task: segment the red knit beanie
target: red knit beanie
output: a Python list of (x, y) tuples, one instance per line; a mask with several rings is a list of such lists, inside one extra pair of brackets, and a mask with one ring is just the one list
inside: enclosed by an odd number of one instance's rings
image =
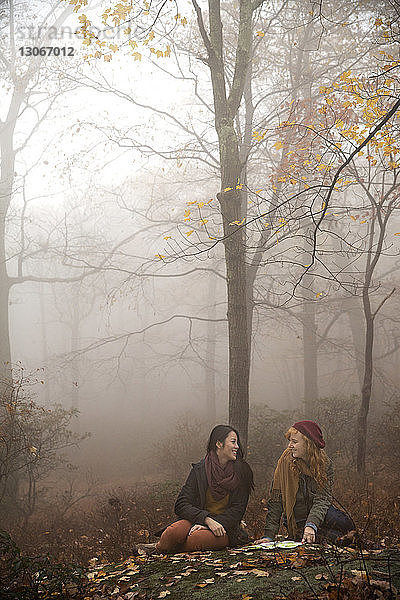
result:
[(303, 420), (305, 421), (296, 422), (293, 427), (315, 443), (321, 449), (325, 447), (325, 443), (322, 432), (319, 426), (315, 422), (307, 420)]

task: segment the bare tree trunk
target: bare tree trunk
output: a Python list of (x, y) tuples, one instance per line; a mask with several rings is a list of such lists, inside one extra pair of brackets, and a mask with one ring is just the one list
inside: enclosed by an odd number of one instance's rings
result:
[(349, 321), (350, 328), (352, 336), (354, 351), (354, 355), (360, 389), (360, 393), (362, 391), (364, 376), (364, 363), (365, 333), (364, 331), (365, 327), (365, 322), (361, 306), (357, 297), (351, 297), (345, 300), (346, 305), (346, 309)]
[(239, 25), (233, 78), (228, 96), (225, 76), (222, 25), (220, 0), (209, 0), (209, 34), (206, 30), (201, 9), (196, 0), (192, 0), (197, 16), (199, 28), (208, 56), (213, 93), (215, 117), (215, 127), (218, 138), (220, 159), (221, 191), (217, 196), (219, 200), (223, 223), (227, 286), (227, 309), (229, 344), (229, 418), (231, 425), (238, 429), (245, 451), (247, 446), (249, 407), (249, 380), (250, 358), (249, 347), (246, 275), (246, 254), (243, 230), (240, 226), (233, 225), (234, 221), (240, 224), (245, 216), (241, 192), (238, 187), (243, 167), (240, 159), (238, 137), (234, 124), (242, 98), (251, 55), (252, 39), (252, 23), (253, 11), (259, 3), (248, 0), (241, 0), (240, 4)]
[(357, 459), (357, 470), (360, 474), (365, 472), (366, 458), (367, 422), (371, 397), (373, 370), (373, 354), (374, 332), (374, 319), (371, 310), (368, 289), (364, 285), (363, 298), (363, 302), (366, 325), (364, 364), (364, 374), (361, 397), (361, 403), (358, 416), (358, 436)]
[(311, 300), (303, 300), (303, 313), (302, 317), (303, 335), (303, 361), (304, 383), (304, 410), (305, 418), (312, 419), (314, 411), (315, 404), (318, 399), (318, 376), (317, 353), (317, 333), (315, 303)]
[[(47, 338), (46, 315), (45, 297), (44, 295), (43, 284), (40, 284), (39, 289), (39, 298), (41, 321), (41, 331), (42, 355), (43, 365), (47, 365), (49, 356), (48, 349)], [(47, 407), (50, 402), (50, 385), (48, 379), (44, 377), (45, 381), (45, 400)]]
[(248, 342), (247, 305), (246, 283), (245, 250), (241, 228), (232, 235), (232, 228), (228, 229), (230, 222), (242, 220), (240, 192), (234, 190), (217, 195), (220, 201), (224, 222), (225, 246), (226, 274), (227, 278), (228, 312), (227, 310), (229, 343), (229, 423), (239, 431), (244, 450), (247, 446), (248, 425), (249, 413), (249, 372), (250, 366)]
[[(73, 358), (71, 361), (71, 374), (72, 380), (71, 409), (78, 411), (77, 418), (77, 429), (79, 430), (80, 393), (79, 389), (80, 381), (80, 358)], [(72, 312), (71, 333), (71, 352), (74, 356), (79, 347), (79, 337), (81, 316), (80, 316), (79, 293), (79, 285), (78, 288), (74, 288), (75, 293), (73, 313)]]
[(216, 347), (216, 324), (214, 320), (216, 317), (215, 303), (216, 305), (216, 289), (217, 281), (215, 276), (211, 273), (210, 278), (208, 292), (208, 302), (209, 306), (208, 313), (207, 332), (206, 355), (207, 366), (205, 370), (206, 404), (206, 420), (210, 427), (214, 426), (216, 423), (216, 367), (215, 363)]
[(15, 125), (23, 97), (21, 91), (14, 91), (7, 116), (6, 121), (0, 124), (0, 147), (1, 169), (0, 192), (0, 312), (0, 381), (1, 393), (10, 393), (12, 384), (10, 335), (9, 324), (9, 295), (11, 284), (7, 271), (6, 254), (6, 218), (11, 199), (14, 181), (15, 153), (13, 146), (13, 137)]
[[(383, 211), (382, 207), (383, 198), (380, 204), (374, 202), (374, 206), (376, 213), (371, 219), (368, 250), (362, 296), (365, 321), (366, 326), (365, 339), (364, 370), (364, 374), (361, 398), (361, 403), (358, 416), (358, 426), (357, 471), (362, 474), (365, 474), (366, 460), (367, 420), (370, 406), (373, 375), (373, 352), (375, 319), (379, 311), (385, 303), (395, 291), (395, 288), (381, 301), (377, 308), (373, 311), (371, 307), (370, 290), (373, 275), (376, 267), (381, 256), (385, 237), (388, 220), (394, 209), (394, 204), (397, 196), (392, 194), (392, 197)], [(375, 237), (375, 221), (377, 221), (379, 227), (376, 241)], [(391, 194), (391, 190), (386, 194)]]

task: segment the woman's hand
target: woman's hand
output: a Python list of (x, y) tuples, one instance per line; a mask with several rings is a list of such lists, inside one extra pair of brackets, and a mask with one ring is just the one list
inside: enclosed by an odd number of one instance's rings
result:
[(269, 542), (273, 541), (272, 538), (267, 537), (263, 537), (259, 539), (258, 539), (253, 542), (255, 544), (259, 544), (267, 542)]
[(194, 524), (196, 525), (193, 525), (188, 534), (188, 536), (189, 536), (196, 531), (201, 530), (207, 530), (207, 527), (204, 526), (199, 524)]
[(220, 537), (226, 534), (226, 532), (224, 528), (221, 524), (210, 517), (205, 517), (205, 522), (208, 527), (216, 537)]
[(315, 531), (312, 527), (306, 526), (304, 529), (302, 540), (302, 543), (311, 543), (315, 542)]

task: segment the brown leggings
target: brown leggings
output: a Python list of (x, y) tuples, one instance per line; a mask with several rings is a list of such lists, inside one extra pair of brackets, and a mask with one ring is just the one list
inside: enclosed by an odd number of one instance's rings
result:
[(187, 536), (193, 524), (186, 520), (179, 520), (166, 528), (162, 534), (160, 540), (156, 546), (157, 550), (162, 553), (181, 552), (190, 552), (202, 550), (224, 549), (228, 546), (229, 540), (226, 534), (219, 537), (215, 536), (209, 529), (205, 529), (197, 530), (189, 536)]

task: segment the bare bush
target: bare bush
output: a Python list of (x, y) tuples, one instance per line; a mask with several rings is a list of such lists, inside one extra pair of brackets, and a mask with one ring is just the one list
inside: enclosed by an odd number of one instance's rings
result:
[(23, 378), (21, 373), (21, 377), (15, 382), (11, 393), (0, 398), (0, 503), (3, 507), (1, 525), (5, 527), (19, 517), (26, 521), (35, 511), (39, 494), (38, 483), (43, 480), (51, 473), (66, 463), (66, 459), (62, 451), (82, 441), (88, 435), (79, 435), (69, 429), (71, 421), (77, 413), (73, 410), (67, 410), (59, 406), (48, 408), (38, 405), (26, 390), (29, 384), (29, 378)]

